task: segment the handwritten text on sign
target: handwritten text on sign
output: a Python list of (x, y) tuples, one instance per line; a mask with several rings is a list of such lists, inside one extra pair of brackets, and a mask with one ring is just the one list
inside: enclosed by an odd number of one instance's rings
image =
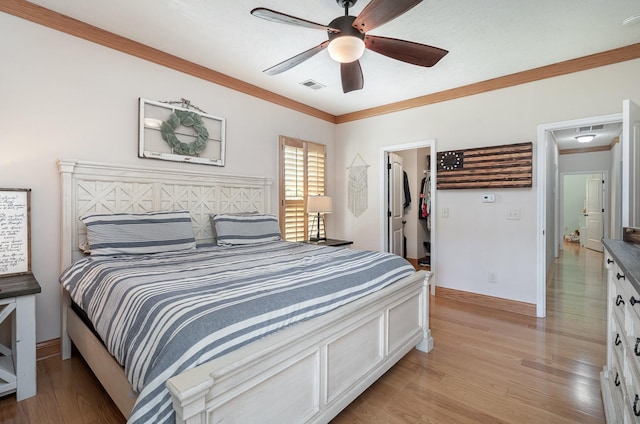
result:
[(27, 272), (29, 271), (29, 257), (28, 211), (28, 191), (0, 191), (0, 274), (9, 274)]

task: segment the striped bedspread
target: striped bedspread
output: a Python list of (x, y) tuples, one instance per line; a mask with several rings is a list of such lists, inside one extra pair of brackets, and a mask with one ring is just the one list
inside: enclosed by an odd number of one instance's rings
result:
[(84, 309), (110, 352), (124, 368), (127, 378), (139, 395), (128, 423), (170, 423), (175, 421), (170, 395), (164, 384), (168, 378), (233, 350), (282, 328), (324, 313), (382, 288), (414, 272), (411, 264), (396, 255), (345, 248), (334, 248), (281, 241), (260, 244), (226, 247), (205, 247), (182, 252), (137, 256), (105, 257), (87, 257), (77, 262), (61, 275), (60, 282), (78, 305)]

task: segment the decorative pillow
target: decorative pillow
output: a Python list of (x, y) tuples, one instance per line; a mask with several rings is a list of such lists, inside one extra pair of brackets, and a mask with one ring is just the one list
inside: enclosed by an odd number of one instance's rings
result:
[(255, 213), (247, 214), (217, 214), (212, 216), (212, 220), (217, 239), (217, 245), (224, 246), (250, 244), (277, 240), (281, 240), (281, 234), (277, 219), (274, 215)]
[(188, 211), (165, 211), (134, 214), (123, 213), (115, 214), (93, 214), (82, 216), (81, 221), (87, 226), (87, 237), (91, 255), (147, 254), (192, 249), (196, 246), (191, 219)]
[[(216, 244), (217, 242), (217, 235), (215, 223), (214, 218), (219, 214), (210, 214), (209, 217), (210, 217), (210, 221), (212, 232), (213, 243)], [(249, 211), (247, 212), (243, 212), (231, 213), (223, 214), (221, 215), (234, 216), (239, 216), (250, 215), (259, 214), (259, 212), (257, 211)]]

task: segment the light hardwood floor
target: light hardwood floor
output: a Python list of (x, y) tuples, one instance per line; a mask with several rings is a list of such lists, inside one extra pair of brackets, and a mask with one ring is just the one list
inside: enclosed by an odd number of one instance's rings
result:
[[(434, 350), (428, 354), (413, 350), (334, 420), (335, 424), (416, 423), (424, 424), (441, 423), (604, 423), (604, 416), (598, 377), (605, 362), (606, 302), (606, 280), (602, 254), (567, 244), (547, 283), (547, 319), (539, 319), (490, 309), (436, 297), (432, 299), (431, 327), (435, 343)], [(124, 423), (124, 420), (79, 356), (75, 354), (71, 360), (62, 362), (58, 356), (38, 362), (38, 396), (18, 403), (12, 394), (0, 399), (0, 423)]]

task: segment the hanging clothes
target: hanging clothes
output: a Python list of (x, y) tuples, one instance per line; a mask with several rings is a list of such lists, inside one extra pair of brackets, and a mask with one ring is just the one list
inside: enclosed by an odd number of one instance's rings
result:
[(420, 198), (420, 202), (419, 219), (427, 219), (430, 214), (430, 200), (431, 195), (430, 190), (430, 175), (425, 176), (421, 182)]
[(426, 220), (426, 224), (427, 230), (431, 231), (431, 178), (430, 173), (427, 173), (427, 176), (422, 179), (421, 184), (420, 198), (419, 211), (418, 215), (419, 219)]

